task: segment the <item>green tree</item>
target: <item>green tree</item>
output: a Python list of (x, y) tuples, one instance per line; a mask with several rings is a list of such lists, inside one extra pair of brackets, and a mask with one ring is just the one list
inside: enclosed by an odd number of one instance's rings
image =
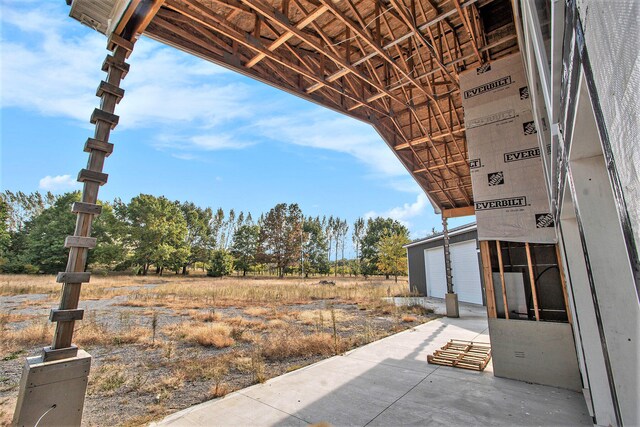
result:
[(19, 191), (15, 193), (8, 190), (2, 193), (2, 199), (7, 203), (7, 214), (8, 230), (14, 232), (22, 230), (26, 225), (30, 221), (42, 213), (47, 208), (54, 204), (56, 197), (50, 191), (43, 195), (37, 191), (29, 194)]
[(207, 275), (211, 277), (221, 277), (229, 275), (233, 272), (234, 260), (233, 256), (225, 250), (221, 249), (218, 249), (213, 251), (208, 267), (207, 271)]
[(363, 239), (365, 230), (365, 223), (363, 218), (358, 218), (353, 225), (352, 240), (356, 253), (354, 269), (353, 270), (356, 277), (361, 272), (360, 259), (360, 251), (361, 243)]
[(225, 216), (223, 209), (218, 208), (210, 223), (212, 237), (213, 241), (213, 246), (218, 249), (222, 243), (222, 239), (221, 234)]
[(303, 248), (304, 252), (304, 262), (305, 278), (310, 274), (328, 274), (330, 270), (329, 260), (327, 256), (327, 239), (323, 228), (319, 218), (307, 218), (304, 222), (303, 235), (305, 236), (305, 240)]
[(408, 237), (404, 234), (399, 233), (397, 234), (385, 234), (377, 243), (378, 256), (377, 267), (379, 271), (387, 276), (392, 275), (395, 277), (396, 284), (398, 276), (407, 274), (407, 263), (406, 250), (402, 247), (410, 241)]
[(327, 252), (327, 257), (330, 262), (331, 256), (333, 246), (332, 246), (334, 234), (335, 226), (335, 221), (332, 215), (328, 218), (324, 217), (322, 223), (324, 227), (324, 231), (328, 241)]
[[(80, 192), (76, 191), (58, 196), (52, 206), (45, 209), (38, 215), (28, 221), (24, 226), (25, 235), (24, 240), (24, 254), (18, 258), (23, 263), (25, 272), (30, 272), (34, 267), (39, 272), (52, 274), (60, 271), (64, 271), (66, 267), (68, 250), (64, 248), (64, 240), (69, 235), (73, 235), (75, 229), (76, 215), (71, 212), (71, 206), (73, 202), (80, 201)], [(123, 249), (117, 237), (116, 226), (116, 221), (109, 205), (104, 205), (102, 214), (94, 218), (92, 226), (92, 236), (97, 238), (98, 243), (97, 247), (89, 252), (87, 261), (89, 265), (100, 264), (111, 266), (113, 262), (123, 258)]]
[(366, 230), (361, 245), (361, 253), (360, 257), (362, 270), (365, 275), (371, 275), (381, 273), (378, 269), (378, 243), (383, 236), (399, 234), (408, 238), (409, 232), (406, 227), (396, 220), (389, 218), (384, 218), (378, 217), (368, 220)]
[(6, 264), (7, 260), (8, 251), (11, 245), (11, 235), (9, 229), (9, 222), (8, 224), (9, 216), (9, 205), (5, 200), (3, 195), (0, 195), (0, 270)]
[(255, 265), (259, 242), (260, 234), (260, 227), (256, 225), (247, 225), (241, 225), (235, 232), (233, 236), (233, 243), (231, 252), (235, 260), (235, 269), (241, 271), (245, 277), (247, 272)]
[(338, 255), (340, 243), (340, 237), (342, 221), (339, 217), (333, 218), (332, 216), (329, 221), (331, 228), (331, 235), (334, 241), (335, 245), (334, 272), (334, 276), (337, 277), (338, 269)]
[(187, 231), (187, 224), (178, 204), (170, 201), (163, 196), (157, 197), (150, 195), (140, 194), (132, 199), (126, 207), (119, 205), (119, 216), (125, 219), (127, 224), (127, 241), (133, 249), (133, 261), (142, 267), (142, 274), (146, 275), (150, 266), (155, 265), (158, 273), (162, 274), (165, 267), (176, 269), (185, 263), (189, 254), (189, 249), (186, 243)]
[(279, 277), (283, 277), (286, 269), (297, 262), (300, 258), (300, 241), (302, 221), (302, 212), (297, 204), (289, 204), (281, 203), (272, 208), (264, 217), (263, 223), (261, 227), (260, 240), (261, 257), (266, 261), (274, 263), (278, 273)]
[(213, 233), (212, 229), (213, 213), (211, 208), (202, 209), (191, 202), (184, 202), (180, 207), (186, 222), (187, 232), (185, 238), (185, 243), (188, 249), (188, 252), (181, 267), (183, 276), (187, 274), (187, 268), (197, 262), (206, 262), (209, 256), (209, 252), (213, 246)]
[(229, 248), (232, 237), (235, 230), (236, 224), (236, 215), (234, 209), (230, 209), (227, 219), (223, 224), (221, 238), (221, 244), (218, 248), (226, 250)]
[(346, 220), (343, 220), (339, 222), (337, 229), (341, 248), (341, 264), (343, 267), (342, 271), (342, 275), (344, 276), (345, 256), (344, 258), (345, 242), (346, 238), (349, 228), (349, 226)]
[(24, 262), (35, 266), (40, 272), (52, 274), (65, 270), (68, 250), (64, 248), (64, 242), (66, 237), (73, 234), (75, 226), (76, 216), (71, 211), (72, 203), (80, 200), (80, 192), (71, 192), (59, 196), (54, 204), (27, 222), (24, 226), (27, 231), (25, 246)]
[(96, 248), (90, 251), (88, 261), (93, 266), (100, 266), (110, 270), (118, 269), (122, 266), (126, 266), (127, 251), (123, 241), (123, 226), (115, 215), (113, 206), (106, 202), (102, 204), (102, 211), (99, 216), (95, 217), (92, 227), (92, 235), (97, 238), (97, 244)]

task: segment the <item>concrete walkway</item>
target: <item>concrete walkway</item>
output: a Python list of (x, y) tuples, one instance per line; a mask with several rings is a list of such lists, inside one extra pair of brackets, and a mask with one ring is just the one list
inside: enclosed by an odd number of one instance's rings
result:
[(157, 424), (164, 426), (292, 426), (325, 423), (335, 426), (462, 425), (573, 425), (592, 425), (582, 394), (565, 390), (494, 377), (491, 363), (482, 373), (427, 364), (427, 356), (451, 339), (489, 341), (485, 308), (462, 304), (460, 319), (441, 318), (354, 350), (344, 355), (334, 357), (231, 394), (223, 398), (203, 403), (171, 415)]

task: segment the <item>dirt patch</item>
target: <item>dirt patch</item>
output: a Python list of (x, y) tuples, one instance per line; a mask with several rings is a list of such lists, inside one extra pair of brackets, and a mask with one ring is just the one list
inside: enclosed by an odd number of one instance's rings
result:
[[(168, 414), (291, 371), (430, 320), (436, 316), (421, 307), (398, 307), (381, 299), (390, 295), (403, 295), (407, 283), (396, 285), (393, 281), (331, 278), (332, 284), (318, 285), (319, 280), (245, 279), (163, 278), (161, 282), (151, 283), (152, 278), (141, 281), (125, 277), (107, 279), (90, 284), (92, 300), (82, 300), (86, 317), (76, 325), (75, 342), (94, 356), (84, 414), (83, 425), (104, 425), (104, 420), (120, 425), (143, 425)], [(49, 294), (22, 292), (22, 287), (41, 292), (43, 283), (30, 283), (22, 276), (18, 285), (1, 276), (6, 284), (0, 316), (0, 424), (8, 423), (13, 412), (24, 356), (36, 354), (52, 337), (52, 327), (47, 321), (48, 311), (53, 305)]]

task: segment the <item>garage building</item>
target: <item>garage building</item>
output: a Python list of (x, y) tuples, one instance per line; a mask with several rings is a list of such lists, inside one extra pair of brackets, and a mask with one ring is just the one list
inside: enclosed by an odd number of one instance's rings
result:
[[(459, 301), (477, 304), (485, 304), (480, 261), (476, 222), (455, 228), (449, 229), (451, 259), (453, 282), (455, 291), (458, 295)], [(447, 291), (445, 269), (444, 252), (444, 237), (441, 232), (425, 238), (414, 241), (404, 246), (407, 250), (409, 274), (409, 281), (411, 290), (422, 295), (439, 298), (444, 298)]]

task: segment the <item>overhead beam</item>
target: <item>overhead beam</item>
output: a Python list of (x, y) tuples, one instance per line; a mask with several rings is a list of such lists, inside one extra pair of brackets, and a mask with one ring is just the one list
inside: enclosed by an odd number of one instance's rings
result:
[(475, 215), (475, 210), (473, 206), (467, 206), (463, 207), (442, 210), (442, 214), (443, 218), (451, 218), (468, 216)]
[[(421, 25), (416, 29), (422, 31), (456, 14), (456, 9), (452, 9)], [(415, 31), (411, 31), (386, 44), (382, 45), (382, 49), (387, 50), (415, 35)], [(378, 52), (371, 52), (353, 63), (354, 66), (359, 65), (377, 56)], [(466, 7), (477, 2), (479, 0), (469, 0), (462, 5), (462, 7)], [(438, 71), (435, 69), (430, 72), (434, 73)], [(451, 64), (444, 64), (447, 66)]]
[[(327, 82), (324, 78), (282, 58), (267, 49), (260, 40), (249, 36), (248, 34), (239, 29), (235, 28), (232, 24), (225, 22), (224, 18), (211, 11), (207, 7), (195, 0), (181, 0), (180, 2), (172, 0), (167, 0), (166, 5), (177, 12), (210, 29), (225, 36), (230, 38), (239, 44), (258, 53), (262, 53), (268, 58), (274, 61), (296, 73), (316, 82), (322, 82), (329, 88), (357, 103), (364, 103), (365, 101), (357, 96), (346, 93), (343, 88), (333, 86), (331, 82)], [(367, 104), (367, 108), (385, 116), (389, 113)], [(187, 3), (191, 8), (184, 7)]]
[(140, 21), (138, 21), (135, 26), (132, 30), (132, 38), (136, 38), (144, 32), (152, 20), (158, 12), (164, 3), (165, 0), (148, 0), (141, 4), (136, 12), (144, 15), (136, 18)]
[[(306, 17), (299, 22), (295, 27), (299, 30), (303, 29), (320, 16), (327, 11), (326, 6), (320, 6), (314, 11)], [(287, 31), (279, 37), (267, 47), (267, 50), (273, 52), (275, 49), (284, 44), (292, 37), (294, 36), (294, 33), (290, 31)], [(248, 69), (252, 67), (265, 57), (265, 54), (260, 53), (246, 63), (245, 65)]]
[(420, 173), (428, 171), (443, 169), (449, 168), (460, 165), (463, 165), (467, 163), (467, 160), (459, 160), (457, 161), (452, 161), (445, 164), (440, 164), (427, 167), (428, 168), (417, 169), (412, 172), (415, 174)]
[[(339, 67), (346, 69), (364, 82), (369, 84), (380, 92), (409, 108), (409, 106), (401, 99), (391, 93), (382, 86), (372, 81), (370, 77), (365, 75), (343, 59), (332, 53), (318, 42), (312, 39), (309, 35), (304, 33), (289, 22), (287, 18), (273, 10), (269, 7), (258, 1), (250, 0), (238, 0), (242, 3), (253, 9), (258, 13), (282, 28), (287, 32), (290, 32), (298, 38), (314, 48), (332, 61)], [(329, 83), (336, 80), (333, 75), (329, 77), (317, 80), (316, 85)], [(323, 3), (328, 10), (333, 10), (327, 3)], [(316, 31), (322, 31), (319, 27), (315, 27)], [(368, 107), (371, 104), (367, 102)]]
[[(150, 27), (158, 38), (170, 38), (173, 45), (191, 49), (204, 58), (379, 127), (384, 124), (385, 139), (419, 184), (434, 197), (441, 209), (450, 210), (473, 205), (459, 89), (455, 83), (459, 71), (478, 62), (473, 42), (481, 43), (478, 52), (491, 50), (501, 56), (515, 48), (506, 41), (516, 39), (513, 34), (489, 45), (477, 22), (477, 11), (466, 8), (481, 0), (458, 0), (459, 9), (449, 0), (375, 0), (371, 8), (363, 8), (362, 0), (285, 0), (275, 3), (271, 0), (166, 0), (164, 10), (170, 17)], [(491, 38), (505, 37), (503, 31)], [(125, 31), (129, 35), (134, 22)], [(155, 0), (139, 0), (147, 4)], [(424, 11), (431, 4), (432, 10)]]
[(465, 135), (465, 128), (463, 127), (444, 132), (430, 135), (430, 138), (424, 137), (417, 138), (394, 146), (394, 150), (402, 150), (410, 147), (428, 142), (431, 138), (431, 140), (435, 140), (444, 138), (449, 137), (457, 137), (457, 135)]

